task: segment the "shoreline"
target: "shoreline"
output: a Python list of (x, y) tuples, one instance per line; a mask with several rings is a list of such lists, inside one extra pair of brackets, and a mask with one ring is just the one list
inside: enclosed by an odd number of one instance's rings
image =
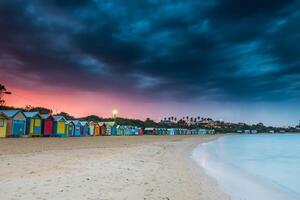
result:
[(0, 173), (0, 191), (4, 199), (65, 199), (129, 199), (133, 200), (146, 199), (172, 199), (176, 200), (187, 199), (204, 200), (208, 199), (215, 200), (227, 200), (231, 199), (221, 191), (215, 180), (207, 175), (204, 170), (192, 159), (191, 155), (194, 148), (201, 143), (216, 139), (223, 135), (212, 135), (208, 136), (153, 136), (131, 137), (64, 138), (60, 139), (55, 138), (35, 139), (8, 139), (0, 140), (0, 165), (3, 169)]

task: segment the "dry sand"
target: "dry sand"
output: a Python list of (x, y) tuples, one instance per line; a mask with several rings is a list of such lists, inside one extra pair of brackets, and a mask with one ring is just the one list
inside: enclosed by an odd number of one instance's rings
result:
[(144, 136), (140, 137), (97, 137), (75, 138), (34, 138), (0, 139), (0, 200), (15, 200), (19, 199), (26, 200), (42, 199), (65, 200), (126, 200), (143, 200), (147, 199), (160, 200), (226, 200), (230, 198), (219, 190), (217, 184), (200, 169), (191, 158), (192, 149), (199, 144), (216, 138), (218, 136)]

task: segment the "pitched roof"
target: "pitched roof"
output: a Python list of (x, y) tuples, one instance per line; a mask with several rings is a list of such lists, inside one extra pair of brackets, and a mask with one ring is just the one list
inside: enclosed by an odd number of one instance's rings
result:
[(8, 119), (9, 117), (3, 113), (1, 112), (0, 111), (0, 116), (4, 118), (4, 119)]
[(75, 125), (79, 125), (77, 124), (81, 125), (80, 121), (78, 120), (72, 120), (72, 121)]
[(20, 110), (0, 110), (0, 113), (4, 113), (7, 117), (11, 118), (15, 116), (20, 112), (23, 112)]
[(63, 116), (53, 116), (54, 120), (54, 121), (58, 121), (62, 120), (66, 121), (65, 117)]
[(73, 123), (73, 124), (75, 123), (71, 120), (67, 120), (66, 123), (67, 124)]
[(102, 126), (106, 123), (103, 122), (98, 122), (99, 125)]
[(47, 119), (52, 115), (48, 114), (41, 114), (41, 118), (43, 119)]
[(84, 126), (89, 123), (86, 121), (80, 121), (81, 125)]
[(104, 122), (106, 125), (113, 126), (115, 125), (115, 122), (113, 121), (109, 122)]
[(36, 116), (34, 115), (39, 115), (39, 113), (37, 112), (24, 112), (24, 114), (27, 118), (32, 117)]

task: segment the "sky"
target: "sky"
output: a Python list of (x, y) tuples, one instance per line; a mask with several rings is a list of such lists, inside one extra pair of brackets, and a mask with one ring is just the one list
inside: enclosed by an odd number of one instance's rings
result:
[(194, 0), (75, 0), (71, 1), (51, 0), (2, 0), (0, 4), (0, 83), (4, 84), (13, 94), (7, 97), (7, 105), (22, 106), (29, 105), (50, 107), (56, 112), (65, 111), (78, 117), (93, 114), (105, 117), (111, 116), (113, 109), (119, 109), (119, 116), (144, 119), (149, 117), (155, 120), (170, 116), (201, 116), (228, 121), (254, 123), (262, 122), (268, 125), (296, 125), (300, 119), (300, 2), (296, 0), (215, 0), (206, 1)]

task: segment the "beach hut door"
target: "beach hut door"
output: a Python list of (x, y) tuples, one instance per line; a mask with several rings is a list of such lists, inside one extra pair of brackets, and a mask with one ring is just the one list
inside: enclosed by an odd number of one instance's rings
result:
[(13, 125), (13, 135), (15, 136), (19, 136), (24, 134), (24, 132), (25, 122), (21, 120), (14, 120)]

